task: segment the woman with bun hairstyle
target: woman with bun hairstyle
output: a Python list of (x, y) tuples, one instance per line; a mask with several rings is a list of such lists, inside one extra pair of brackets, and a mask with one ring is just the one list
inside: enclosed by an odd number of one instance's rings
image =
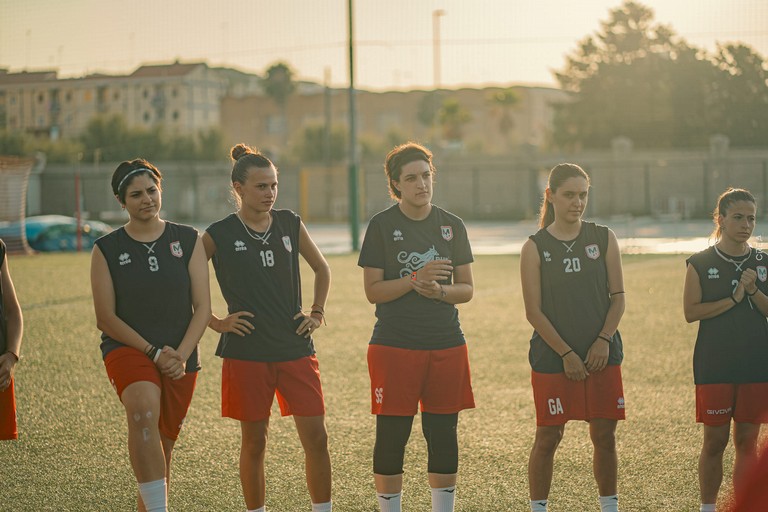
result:
[(701, 512), (714, 512), (723, 476), (723, 455), (729, 441), (731, 422), (735, 449), (733, 480), (737, 493), (757, 460), (757, 442), (761, 425), (768, 422), (768, 273), (768, 254), (748, 245), (756, 223), (756, 200), (748, 190), (730, 188), (719, 197), (713, 215), (715, 244), (688, 258), (683, 301), (686, 322), (700, 321), (693, 357), (694, 380), (696, 388), (696, 421), (703, 424), (703, 444), (698, 463), (701, 506)]
[(598, 489), (601, 512), (618, 511), (616, 433), (617, 421), (625, 418), (621, 366), (623, 349), (618, 327), (625, 308), (622, 267), (618, 243), (615, 235), (609, 228), (581, 219), (587, 204), (590, 182), (587, 174), (579, 165), (564, 163), (551, 169), (540, 212), (540, 229), (526, 241), (522, 248), (520, 262), (522, 289), (527, 319), (535, 330), (530, 341), (529, 360), (532, 367), (532, 384), (537, 427), (528, 467), (531, 512), (546, 512), (553, 473), (554, 455), (563, 436), (566, 423), (571, 420), (587, 420), (593, 448), (593, 471)]
[(140, 496), (138, 507), (140, 511), (167, 511), (167, 495), (172, 450), (186, 416), (200, 367), (197, 346), (211, 315), (208, 271), (204, 248), (194, 228), (161, 219), (161, 172), (143, 158), (120, 163), (112, 177), (112, 192), (128, 215), (128, 223), (97, 240), (92, 252), (91, 282), (97, 325), (102, 332), (101, 349), (108, 376), (126, 412), (129, 458), (138, 483)]
[[(312, 336), (324, 323), (324, 313), (331, 282), (331, 269), (298, 215), (288, 209), (273, 209), (278, 193), (278, 170), (265, 155), (243, 144), (238, 144), (231, 149), (233, 164), (231, 175), (232, 191), (238, 210), (208, 227), (202, 238), (208, 259), (212, 259), (217, 279), (228, 308), (227, 315), (221, 318), (212, 315), (209, 326), (221, 335), (216, 354), (223, 358), (222, 375), (222, 416), (239, 420), (241, 427), (240, 479), (248, 512), (264, 512), (266, 499), (265, 456), (271, 407), (275, 394), (283, 416), (292, 415), (305, 453), (306, 480), (314, 512), (331, 512), (331, 468), (325, 420), (325, 409), (318, 364)], [(313, 303), (307, 312), (303, 311), (299, 255), (307, 262), (314, 273)]]

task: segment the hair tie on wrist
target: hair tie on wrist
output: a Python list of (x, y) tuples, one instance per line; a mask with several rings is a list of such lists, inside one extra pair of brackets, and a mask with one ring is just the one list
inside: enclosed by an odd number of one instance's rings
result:
[(573, 349), (571, 349), (564, 353), (565, 354), (560, 355), (561, 358), (563, 358), (569, 354), (573, 352)]
[(734, 304), (738, 305), (739, 303), (735, 298), (733, 294), (732, 295), (731, 293), (730, 298), (734, 303)]
[(610, 344), (611, 342), (612, 344), (612, 339), (609, 337), (603, 335), (603, 333), (598, 334), (598, 338), (602, 339)]
[(747, 292), (745, 288), (745, 291), (746, 295), (750, 297), (754, 296), (759, 290), (759, 288), (756, 288), (755, 292), (751, 293)]

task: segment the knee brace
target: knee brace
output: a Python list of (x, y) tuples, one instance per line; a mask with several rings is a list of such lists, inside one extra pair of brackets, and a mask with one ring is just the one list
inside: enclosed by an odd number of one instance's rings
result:
[(410, 434), (413, 420), (413, 416), (391, 416), (377, 415), (376, 436), (373, 458), (373, 470), (375, 474), (386, 475), (398, 475), (403, 473), (403, 465), (405, 448)]
[(458, 453), (457, 430), (458, 413), (450, 414), (435, 414), (423, 412), (422, 417), (422, 430), (427, 443), (428, 451), (428, 469), (429, 473), (446, 474), (456, 474), (458, 469)]

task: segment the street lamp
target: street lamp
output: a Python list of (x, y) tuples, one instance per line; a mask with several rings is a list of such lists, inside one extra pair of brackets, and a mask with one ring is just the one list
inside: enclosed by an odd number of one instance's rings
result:
[(433, 70), (434, 78), (433, 76), (435, 90), (440, 89), (440, 17), (446, 15), (445, 11), (441, 9), (433, 10), (432, 16), (433, 24)]

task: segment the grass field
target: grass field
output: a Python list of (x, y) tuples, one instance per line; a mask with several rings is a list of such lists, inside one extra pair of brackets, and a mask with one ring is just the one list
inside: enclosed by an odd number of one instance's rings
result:
[[(124, 411), (106, 378), (98, 347), (99, 342), (90, 295), (87, 255), (58, 254), (10, 258), (11, 269), (25, 315), (24, 357), (16, 373), (20, 441), (0, 443), (0, 510), (17, 511), (89, 510), (108, 511), (132, 510), (136, 488), (127, 457)], [(628, 420), (619, 424), (620, 492), (622, 511), (698, 511), (696, 464), (702, 432), (695, 423), (691, 361), (696, 326), (685, 324), (680, 303), (685, 261), (683, 256), (625, 256), (624, 261), (628, 308), (621, 325), (626, 355), (623, 367)], [(528, 508), (526, 465), (535, 427), (527, 359), (530, 328), (525, 319), (519, 282), (518, 256), (480, 256), (473, 267), (476, 283), (474, 301), (460, 307), (462, 323), (469, 345), (477, 409), (461, 413), (459, 428), (461, 453), (457, 511), (524, 511)], [(373, 319), (373, 307), (365, 300), (355, 255), (329, 257), (334, 281), (327, 309), (328, 327), (318, 331), (316, 342), (327, 403), (334, 481), (335, 511), (377, 511), (370, 469), (375, 420), (369, 413), (369, 392), (365, 353)], [(238, 476), (239, 427), (236, 421), (220, 418), (220, 361), (213, 356), (217, 336), (209, 330), (202, 340), (203, 367), (184, 431), (176, 447), (170, 498), (171, 510), (200, 511), (244, 511)], [(302, 454), (292, 421), (273, 412), (267, 462), (267, 510), (288, 512), (310, 510), (304, 481)], [(585, 423), (570, 423), (557, 457), (550, 506), (553, 512), (599, 510), (591, 468), (591, 448)], [(429, 511), (425, 447), (417, 419), (406, 458), (404, 510)], [(214, 281), (213, 310), (221, 314), (225, 309)], [(726, 481), (730, 478), (731, 448), (726, 453)], [(311, 287), (305, 270), (305, 298)]]

